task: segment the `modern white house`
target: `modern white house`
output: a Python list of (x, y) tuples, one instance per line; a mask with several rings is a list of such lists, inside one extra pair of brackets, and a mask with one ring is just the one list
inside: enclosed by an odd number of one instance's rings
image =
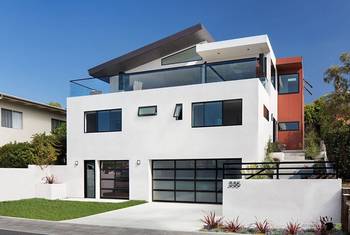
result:
[(63, 122), (66, 120), (66, 113), (65, 109), (59, 108), (36, 102), (3, 93), (0, 93), (0, 113), (1, 111), (0, 120), (0, 146), (12, 142), (21, 142), (30, 141), (32, 136), (35, 134), (44, 132), (49, 133)]
[(265, 156), (265, 149), (268, 141), (276, 138), (277, 102), (278, 93), (276, 89), (276, 59), (268, 37), (264, 35), (221, 41), (215, 41), (203, 26), (199, 24), (90, 69), (89, 74), (94, 78), (80, 79), (71, 81), (71, 96), (67, 101), (67, 151), (69, 178), (61, 180), (67, 182), (68, 197), (139, 199), (150, 201), (166, 201), (208, 203), (222, 203), (222, 186), (223, 164), (230, 162), (262, 161)]

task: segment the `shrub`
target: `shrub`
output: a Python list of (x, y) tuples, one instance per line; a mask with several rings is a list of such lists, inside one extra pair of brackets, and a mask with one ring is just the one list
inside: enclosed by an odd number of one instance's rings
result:
[(46, 176), (42, 179), (44, 182), (44, 184), (54, 184), (56, 181), (56, 179), (54, 175), (48, 175), (50, 176)]
[(15, 143), (10, 143), (5, 145), (0, 148), (0, 167), (3, 168), (24, 168), (28, 167), (29, 164), (33, 164), (36, 162), (36, 158), (33, 152), (33, 148), (31, 144), (27, 142), (22, 143), (18, 143), (14, 142)]
[(256, 232), (260, 233), (264, 233), (265, 234), (270, 232), (271, 230), (271, 226), (269, 222), (268, 222), (266, 218), (263, 222), (255, 220), (257, 221), (254, 223)]
[(57, 152), (57, 159), (56, 164), (61, 165), (62, 165), (66, 164), (67, 160), (66, 162), (67, 141), (66, 136), (66, 124), (62, 124), (52, 132), (52, 135), (55, 140), (55, 144), (54, 146)]
[(228, 221), (226, 221), (224, 228), (225, 231), (227, 232), (231, 232), (236, 233), (240, 231), (241, 229), (242, 231), (243, 226), (239, 221), (239, 217), (236, 218), (236, 219)]
[(216, 212), (211, 212), (207, 215), (205, 215), (203, 219), (200, 220), (204, 223), (204, 224), (203, 228), (209, 230), (210, 230), (222, 227), (222, 223), (223, 217), (217, 217), (215, 213)]
[(295, 222), (288, 222), (285, 230), (285, 234), (288, 235), (296, 235), (303, 230), (302, 229), (302, 228), (300, 224)]
[(305, 154), (307, 158), (314, 158), (319, 155), (320, 151), (320, 145), (319, 147), (320, 139), (314, 130), (311, 130), (305, 133)]
[(42, 167), (46, 167), (46, 166), (54, 163), (57, 159), (58, 154), (56, 148), (54, 147), (56, 143), (56, 139), (51, 135), (47, 135), (44, 133), (40, 134), (35, 134), (32, 139), (32, 143), (34, 155), (36, 156), (36, 165), (38, 165)]

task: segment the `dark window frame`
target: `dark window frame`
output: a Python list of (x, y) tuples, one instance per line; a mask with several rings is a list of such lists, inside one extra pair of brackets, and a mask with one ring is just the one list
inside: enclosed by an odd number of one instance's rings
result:
[[(118, 109), (114, 109), (96, 110), (84, 111), (84, 133), (98, 133), (115, 132), (121, 132), (122, 130), (122, 123), (123, 125), (122, 116), (122, 109), (120, 108), (116, 108)], [(96, 121), (95, 126), (96, 124), (96, 129), (98, 129), (98, 112), (104, 112), (106, 111), (120, 111), (120, 130), (116, 130), (98, 131), (99, 130), (93, 131), (87, 131), (88, 128), (87, 127), (86, 114), (89, 113), (96, 113)]]
[(194, 60), (186, 60), (179, 62), (168, 63), (164, 63), (163, 60), (168, 58), (179, 54), (187, 50), (189, 50), (195, 48), (196, 48), (196, 46), (193, 46), (189, 47), (174, 53), (166, 56), (162, 58), (161, 59), (161, 66), (164, 66), (171, 65), (184, 63), (196, 61), (202, 61), (203, 59), (199, 54), (197, 55), (201, 58), (200, 59)]
[[(271, 68), (270, 73), (271, 73), (270, 79), (271, 77), (271, 82), (275, 90), (276, 90), (277, 86), (276, 85), (276, 80), (278, 80), (278, 78), (277, 65), (276, 67), (272, 60), (271, 59)], [(273, 73), (271, 72), (274, 71), (274, 75), (272, 75)], [(273, 67), (273, 70), (272, 69)]]
[[(283, 95), (296, 94), (300, 93), (300, 79), (299, 72), (296, 72), (292, 73), (285, 73), (277, 74), (277, 87), (278, 95)], [(298, 87), (297, 91), (294, 92), (280, 93), (280, 76), (284, 76), (285, 75), (297, 75), (298, 79), (297, 83)]]
[[(173, 117), (177, 120), (182, 120), (183, 118), (183, 105), (182, 103), (178, 103), (175, 105), (174, 114), (173, 112)], [(176, 113), (177, 107), (180, 107), (180, 112), (179, 116), (176, 116)]]
[[(67, 123), (65, 122), (67, 121), (58, 119), (55, 118), (51, 118), (51, 132), (52, 132), (63, 124)], [(54, 128), (53, 122), (58, 122), (59, 124)]]
[[(23, 112), (10, 109), (5, 108), (1, 108), (0, 113), (1, 117), (2, 115), (3, 110), (11, 113), (11, 121), (10, 126), (4, 126), (3, 123), (2, 116), (1, 119), (1, 124), (0, 122), (1, 127), (6, 128), (14, 129), (19, 130), (23, 130)], [(17, 113), (21, 114), (21, 128), (16, 128), (12, 126), (14, 126), (13, 123), (13, 113)]]
[[(156, 116), (158, 111), (157, 110), (157, 105), (152, 105), (150, 106), (142, 106), (138, 107), (138, 117), (152, 116)], [(143, 108), (155, 108), (154, 113), (148, 114), (140, 114), (140, 110)]]
[(269, 120), (270, 116), (270, 113), (266, 106), (264, 104), (263, 107), (263, 114), (264, 118), (268, 121), (270, 121), (270, 118)]
[[(213, 127), (233, 126), (239, 126), (243, 125), (243, 99), (241, 98), (237, 98), (239, 99), (234, 99), (218, 100), (210, 101), (196, 102), (192, 102), (191, 107), (191, 127), (194, 128)], [(222, 121), (222, 124), (220, 125), (204, 125), (205, 121), (205, 110), (203, 113), (203, 125), (199, 126), (194, 126), (194, 118), (193, 105), (198, 104), (217, 103), (217, 102), (221, 102)], [(242, 116), (240, 124), (224, 124), (224, 114), (223, 116), (224, 108), (224, 102), (226, 101), (241, 101), (241, 116)]]
[[(287, 131), (299, 131), (300, 129), (300, 122), (298, 121), (288, 121), (286, 122), (278, 122), (278, 131), (284, 132)], [(298, 124), (298, 128), (296, 129), (292, 129), (284, 130), (280, 128), (280, 124), (283, 123), (296, 123)]]

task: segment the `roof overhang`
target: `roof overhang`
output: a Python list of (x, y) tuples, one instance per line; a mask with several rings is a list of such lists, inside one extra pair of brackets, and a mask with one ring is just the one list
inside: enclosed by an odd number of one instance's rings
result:
[(25, 99), (10, 95), (2, 93), (0, 93), (0, 101), (2, 100), (23, 105), (29, 106), (39, 109), (52, 112), (57, 114), (66, 115), (66, 111), (65, 109), (52, 106), (36, 102)]
[(233, 58), (243, 58), (248, 57), (252, 55), (257, 55), (261, 53), (270, 53), (271, 59), (275, 61), (276, 59), (268, 37), (267, 35), (260, 35), (258, 36), (248, 37), (236, 39), (215, 42), (200, 44), (198, 44), (196, 48), (197, 52), (204, 60), (211, 61), (228, 59)]
[(191, 46), (204, 41), (208, 42), (212, 42), (215, 40), (213, 38), (205, 28), (202, 24), (197, 24), (193, 26), (150, 44), (104, 63), (92, 68), (88, 70), (90, 75), (94, 77), (100, 78), (113, 76), (117, 75), (121, 72), (127, 71), (142, 65), (180, 50)]

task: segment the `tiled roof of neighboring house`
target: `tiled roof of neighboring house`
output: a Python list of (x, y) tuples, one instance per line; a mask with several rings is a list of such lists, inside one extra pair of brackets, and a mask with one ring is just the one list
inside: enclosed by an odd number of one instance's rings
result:
[(94, 77), (101, 78), (117, 75), (121, 72), (129, 70), (159, 58), (163, 57), (172, 53), (188, 47), (195, 44), (205, 41), (210, 42), (214, 41), (213, 37), (209, 33), (202, 24), (197, 24), (167, 37), (147, 45), (143, 47), (111, 60), (89, 69), (89, 74)]
[(25, 105), (31, 106), (37, 108), (49, 111), (61, 114), (66, 114), (66, 110), (62, 108), (56, 107), (41, 103), (33, 101), (26, 99), (21, 98), (3, 93), (0, 93), (0, 101), (2, 100), (6, 100), (11, 102), (18, 103)]

